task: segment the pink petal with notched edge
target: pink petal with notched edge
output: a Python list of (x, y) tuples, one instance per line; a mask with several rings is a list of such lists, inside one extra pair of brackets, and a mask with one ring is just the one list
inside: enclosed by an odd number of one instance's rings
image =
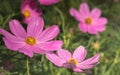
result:
[(24, 38), (26, 37), (26, 31), (25, 30), (19, 22), (18, 20), (12, 20), (9, 22), (9, 26), (12, 33), (16, 36)]
[(77, 20), (80, 22), (82, 22), (80, 21), (84, 22), (84, 17), (82, 17), (78, 11), (76, 9), (72, 8), (71, 8), (69, 12), (71, 15), (72, 16)]
[(99, 18), (101, 15), (101, 10), (97, 8), (94, 8), (91, 12), (90, 14), (92, 18)]
[(39, 4), (46, 5), (51, 5), (59, 2), (61, 0), (37, 0), (41, 3)]
[(20, 42), (24, 42), (24, 39), (22, 38), (13, 36), (13, 35), (1, 28), (0, 27), (0, 32), (4, 37), (5, 38), (10, 41), (18, 43)]
[(99, 25), (103, 25), (107, 24), (108, 20), (107, 22), (107, 18), (101, 17), (98, 19), (97, 18), (97, 23), (95, 24)]
[(101, 32), (105, 30), (106, 28), (106, 26), (104, 25), (97, 25), (99, 26), (95, 26), (96, 30)]
[(34, 48), (30, 47), (27, 45), (23, 47), (18, 50), (19, 52), (23, 53), (28, 56), (32, 58), (33, 56), (33, 52)]
[(40, 43), (36, 46), (39, 47), (41, 49), (49, 51), (52, 51), (61, 49), (62, 45), (62, 41), (58, 40), (54, 41), (52, 41)]
[(16, 37), (9, 33), (3, 29), (1, 27), (0, 31), (3, 36), (4, 36), (3, 39), (5, 43), (5, 44), (8, 48), (12, 50), (16, 50), (24, 46), (25, 44), (24, 39), (19, 37)]
[(16, 37), (11, 34), (3, 29), (1, 28), (0, 27), (0, 32), (3, 36), (9, 40), (16, 40)]
[(81, 15), (85, 17), (89, 15), (90, 12), (89, 7), (87, 3), (82, 3), (79, 8), (79, 11)]
[(68, 59), (72, 57), (70, 52), (67, 50), (61, 49), (57, 51), (57, 55), (61, 58), (61, 60), (67, 61)]
[(83, 46), (79, 46), (74, 52), (73, 54), (73, 58), (76, 58), (78, 61), (79, 62), (83, 61), (85, 58), (87, 53), (84, 47)]
[(49, 27), (42, 32), (39, 37), (38, 36), (39, 41), (47, 41), (51, 40), (57, 36), (60, 30), (59, 29), (57, 25), (52, 25), (54, 26)]
[(29, 23), (27, 29), (27, 36), (35, 36), (33, 37), (38, 36), (39, 36), (43, 29), (44, 23), (43, 18), (37, 17), (33, 18)]
[(82, 32), (87, 32), (87, 27), (85, 23), (80, 23), (79, 22), (78, 27)]
[(49, 51), (41, 49), (42, 48), (37, 47), (37, 45), (35, 45), (34, 47), (33, 45), (34, 51), (34, 53), (43, 54), (50, 52)]
[(8, 40), (7, 38), (3, 38), (3, 40), (5, 44), (7, 47), (8, 48), (12, 50), (16, 51), (20, 48), (26, 45), (25, 44), (24, 42), (17, 42), (17, 39), (16, 41)]
[(56, 54), (52, 53), (47, 53), (46, 56), (46, 58), (50, 60), (51, 62), (57, 66), (62, 67), (62, 66), (65, 61), (61, 60)]
[(96, 64), (92, 65), (82, 64), (80, 64), (77, 66), (81, 69), (89, 69), (93, 68)]
[(98, 64), (100, 55), (98, 54), (94, 55), (93, 57), (89, 58), (82, 62), (78, 64), (78, 67), (81, 69), (89, 69), (93, 67)]
[(94, 57), (89, 58), (79, 64), (94, 64), (98, 63), (100, 56), (101, 55), (97, 54), (93, 56)]
[(81, 73), (85, 72), (79, 68), (78, 69), (77, 67), (72, 70), (79, 73)]

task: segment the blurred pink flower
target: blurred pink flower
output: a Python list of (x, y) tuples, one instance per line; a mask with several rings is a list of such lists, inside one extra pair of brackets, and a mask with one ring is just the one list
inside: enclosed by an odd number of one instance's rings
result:
[(41, 3), (39, 4), (46, 5), (51, 5), (59, 2), (61, 0), (37, 0)]
[(71, 53), (67, 50), (62, 50), (64, 49), (58, 50), (56, 54), (54, 53), (47, 53), (46, 55), (47, 59), (48, 59), (57, 66), (59, 67), (63, 67), (66, 68), (71, 69), (76, 72), (81, 72), (79, 73), (85, 72), (85, 70), (93, 68), (97, 63), (98, 65), (100, 55), (98, 54), (97, 54), (92, 57), (85, 60), (84, 60), (86, 56), (87, 53), (84, 47), (83, 46), (79, 46), (74, 52), (72, 56)]
[(8, 60), (7, 60), (3, 62), (3, 68), (6, 70), (12, 70), (14, 66), (14, 64), (13, 64)]
[(106, 27), (105, 26), (107, 23), (107, 18), (101, 17), (100, 18), (101, 14), (101, 10), (97, 8), (94, 8), (90, 13), (90, 11), (89, 7), (87, 3), (82, 3), (79, 8), (79, 11), (75, 10), (77, 9), (71, 8), (70, 11), (71, 16), (73, 16), (78, 22), (79, 20), (79, 22), (78, 26), (81, 31), (84, 32), (88, 32), (90, 34), (98, 34), (98, 32), (100, 32), (104, 31)]
[(41, 9), (39, 9), (36, 2), (34, 1), (36, 0), (24, 0), (22, 3), (21, 8), (21, 12), (23, 16), (24, 20), (24, 22), (28, 24), (31, 19), (35, 17), (41, 17), (39, 16), (43, 14), (42, 13)]
[(57, 40), (51, 41), (52, 39), (58, 35), (59, 31), (59, 29), (57, 25), (54, 25), (48, 28), (43, 31), (44, 22), (42, 18), (33, 18), (32, 21), (30, 21), (27, 27), (27, 31), (25, 31), (21, 24), (20, 25), (19, 21), (15, 20), (11, 20), (9, 23), (10, 31), (11, 29), (12, 34), (1, 28), (0, 29), (1, 34), (3, 35), (3, 39), (5, 43), (5, 44), (9, 49), (14, 51), (18, 51), (25, 54), (26, 55), (30, 56), (28, 57), (33, 57), (33, 53), (36, 53), (43, 54), (47, 52), (56, 50), (61, 49), (62, 43), (62, 41), (61, 40)]

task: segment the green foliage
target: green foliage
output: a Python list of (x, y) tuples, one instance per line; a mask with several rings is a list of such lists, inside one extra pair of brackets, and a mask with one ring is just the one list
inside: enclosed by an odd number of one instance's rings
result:
[[(63, 40), (64, 43), (63, 48), (66, 49), (70, 50), (71, 52), (75, 51), (73, 50), (80, 45), (81, 45), (85, 46), (88, 52), (88, 56), (86, 57), (89, 57), (95, 54), (96, 53), (100, 53), (101, 55), (101, 59), (99, 64), (94, 68), (90, 70), (89, 70), (84, 74), (76, 73), (71, 74), (73, 75), (119, 75), (120, 73), (120, 45), (120, 19), (120, 10), (119, 12), (120, 7), (120, 3), (116, 3), (109, 1), (109, 2), (102, 0), (98, 1), (94, 0), (95, 1), (87, 0), (86, 0), (91, 7), (92, 8), (97, 7), (101, 9), (102, 9), (102, 15), (108, 18), (109, 21), (106, 27), (106, 31), (103, 32), (98, 35), (90, 35), (87, 33), (82, 33), (77, 27), (77, 22), (74, 18), (70, 16), (69, 11), (70, 8), (73, 7), (77, 9), (78, 9), (79, 5), (82, 1), (83, 0), (61, 0), (61, 2), (57, 4), (49, 6), (44, 6), (40, 5), (40, 7), (43, 11), (43, 17), (45, 21), (45, 27), (55, 24), (59, 25), (61, 31), (59, 35), (56, 39), (60, 39)], [(0, 75), (26, 75), (26, 56), (22, 54), (17, 52), (11, 51), (8, 49), (7, 49), (2, 40), (2, 36), (0, 36)], [(44, 55), (40, 55), (36, 54), (33, 58), (29, 58), (29, 63), (30, 71), (31, 75), (70, 75), (71, 73), (66, 69), (57, 67), (47, 60)], [(0, 0), (0, 27), (4, 28), (8, 30), (9, 30), (8, 23), (11, 19), (19, 19), (21, 23), (23, 23), (20, 12), (20, 5), (22, 1), (23, 0)], [(7, 70), (2, 66), (6, 65), (3, 63), (6, 61), (10, 61), (10, 63), (14, 65), (12, 70)], [(92, 44), (96, 42), (100, 43), (99, 44), (99, 49), (95, 49)], [(73, 29), (73, 32), (70, 31)]]

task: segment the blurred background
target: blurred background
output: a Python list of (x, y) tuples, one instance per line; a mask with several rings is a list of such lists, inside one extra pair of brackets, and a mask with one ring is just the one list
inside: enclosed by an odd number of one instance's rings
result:
[[(42, 11), (43, 12), (42, 16), (44, 19), (45, 23), (45, 27), (55, 24), (59, 25), (59, 26), (61, 30), (60, 34), (55, 38), (63, 40), (64, 43), (63, 48), (66, 49), (70, 50), (72, 52), (80, 45), (84, 45), (88, 52), (87, 57), (90, 57), (97, 53), (100, 53), (101, 57), (100, 59), (100, 63), (95, 67), (94, 68), (89, 70), (85, 73), (84, 74), (78, 73), (73, 73), (73, 75), (120, 75), (120, 28), (120, 0), (62, 0), (58, 3), (53, 5), (48, 6), (40, 5), (38, 2), (39, 7)], [(91, 34), (81, 32), (77, 27), (78, 26), (78, 22), (72, 17), (70, 16), (69, 11), (70, 8), (73, 7), (77, 9), (79, 8), (79, 5), (83, 2), (87, 2), (89, 5), (91, 9), (95, 7), (100, 8), (102, 11), (102, 16), (107, 18), (108, 19), (108, 23), (106, 26), (106, 30), (98, 35), (89, 35)], [(7, 49), (2, 40), (2, 36), (0, 34), (0, 75), (26, 75), (26, 56), (21, 53), (15, 52), (8, 49)], [(33, 58), (29, 59), (29, 61), (30, 71), (31, 75), (70, 75), (70, 72), (66, 69), (57, 67), (47, 60), (44, 55), (41, 55), (35, 54)], [(0, 27), (5, 29), (9, 31), (8, 22), (12, 19), (17, 19), (22, 23), (25, 28), (26, 26), (26, 25), (23, 21), (22, 16), (20, 12), (20, 7), (23, 0), (0, 0)], [(63, 26), (64, 24), (64, 28)]]

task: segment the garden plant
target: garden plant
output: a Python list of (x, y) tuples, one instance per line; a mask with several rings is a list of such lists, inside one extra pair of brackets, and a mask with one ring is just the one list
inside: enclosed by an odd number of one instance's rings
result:
[(120, 38), (120, 1), (118, 0), (63, 0), (0, 0), (0, 75), (120, 75)]

